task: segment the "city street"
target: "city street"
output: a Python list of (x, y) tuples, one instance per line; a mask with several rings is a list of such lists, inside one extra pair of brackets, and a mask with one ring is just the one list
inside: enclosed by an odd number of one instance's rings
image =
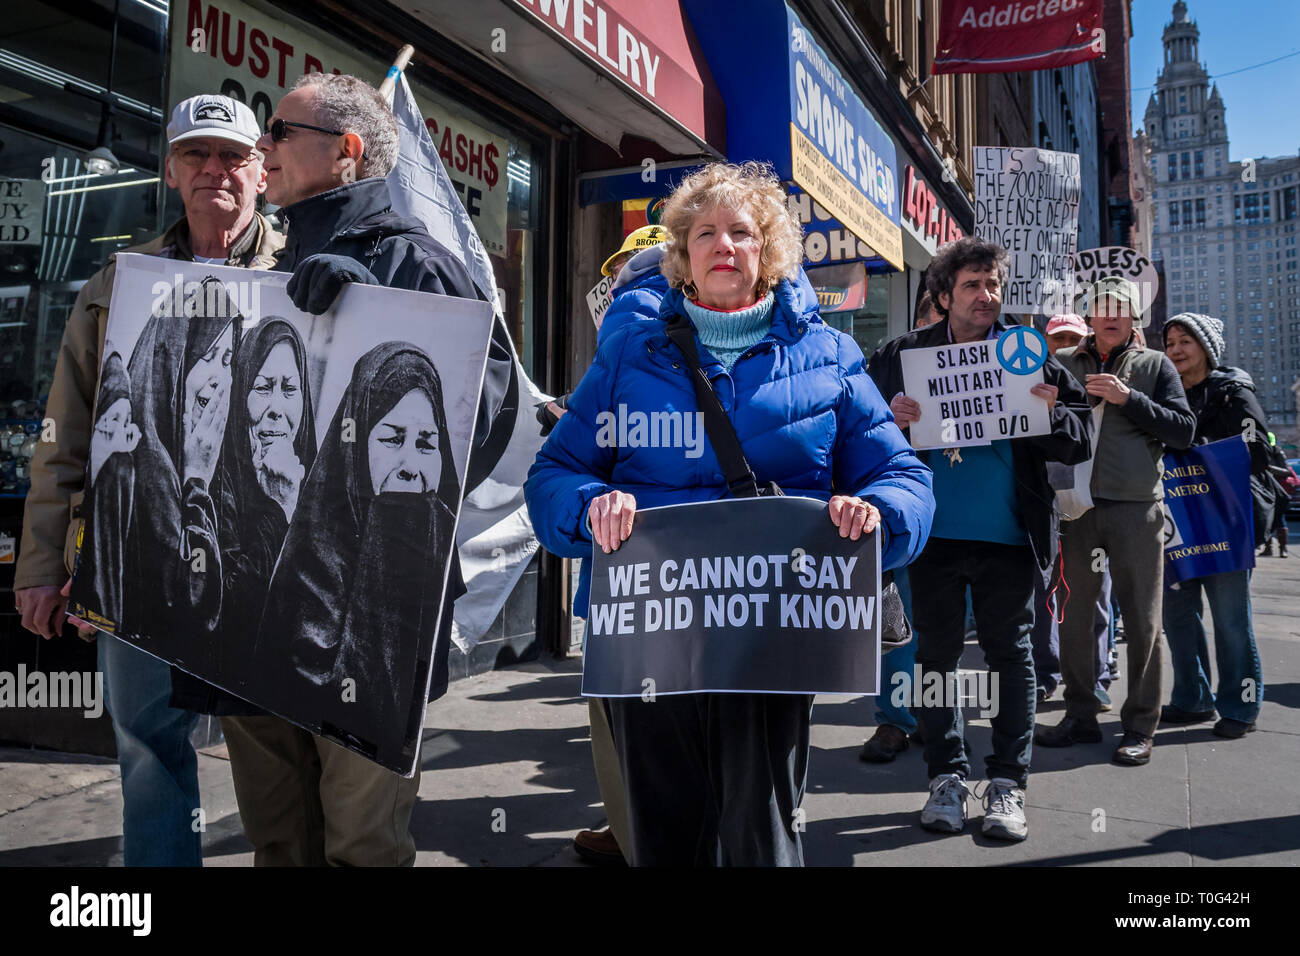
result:
[[(1207, 724), (1159, 729), (1151, 764), (1141, 769), (1109, 764), (1125, 690), (1123, 646), (1120, 678), (1110, 688), (1115, 711), (1101, 716), (1106, 742), (1060, 750), (1036, 749), (1028, 796), (1029, 840), (1008, 845), (979, 836), (980, 807), (972, 800), (966, 833), (948, 838), (927, 833), (916, 824), (925, 786), (924, 763), (915, 745), (890, 765), (866, 765), (856, 757), (874, 713), (869, 699), (820, 698), (815, 709), (806, 809), (806, 862), (816, 866), (947, 865), (1084, 865), (1191, 866), (1300, 864), (1300, 818), (1295, 797), (1294, 764), (1300, 733), (1300, 559), (1260, 558), (1253, 582), (1255, 628), (1267, 686), (1258, 732), (1234, 742), (1216, 738)], [(590, 761), (586, 707), (579, 695), (580, 660), (526, 664), (455, 682), (447, 696), (430, 707), (424, 738), (422, 783), (412, 825), (421, 866), (583, 866), (569, 845), (574, 830), (604, 824)], [(115, 761), (7, 748), (0, 750), (0, 866), (121, 866), (121, 793)], [(250, 866), (252, 850), (242, 834), (224, 747), (201, 753), (199, 767), (206, 820), (205, 859), (208, 866)], [(968, 730), (979, 767), (988, 744), (988, 722), (975, 719)], [(1064, 708), (1059, 695), (1039, 713), (1054, 724)], [(980, 667), (979, 650), (970, 644), (962, 666)]]

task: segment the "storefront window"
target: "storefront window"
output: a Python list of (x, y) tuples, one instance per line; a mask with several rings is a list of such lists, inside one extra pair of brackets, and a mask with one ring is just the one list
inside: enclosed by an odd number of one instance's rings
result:
[[(0, 40), (0, 84), (5, 94), (0, 103), (0, 497), (23, 497), (67, 318), (83, 284), (119, 249), (145, 240), (159, 231), (157, 152), (161, 130), (162, 70), (166, 15), (166, 4), (91, 0), (78, 6), (30, 1), (8, 11)], [(118, 169), (91, 170), (88, 155), (98, 145), (110, 151)]]
[(888, 310), (889, 288), (888, 275), (870, 275), (867, 282), (864, 304), (858, 310), (839, 312), (822, 312), (822, 318), (829, 326), (851, 334), (868, 360), (876, 350), (889, 339), (888, 330)]

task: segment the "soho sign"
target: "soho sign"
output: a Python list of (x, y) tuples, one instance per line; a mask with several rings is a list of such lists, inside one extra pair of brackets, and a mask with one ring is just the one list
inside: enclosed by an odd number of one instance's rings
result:
[(910, 165), (906, 167), (902, 212), (904, 221), (913, 226), (914, 230), (931, 251), (943, 244), (961, 238), (964, 234), (950, 213), (941, 205), (937, 196), (916, 172), (915, 167)]

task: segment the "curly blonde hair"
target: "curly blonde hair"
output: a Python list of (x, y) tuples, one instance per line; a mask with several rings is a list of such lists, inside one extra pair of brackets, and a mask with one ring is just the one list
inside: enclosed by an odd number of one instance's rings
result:
[(782, 279), (796, 279), (803, 257), (803, 230), (796, 214), (788, 207), (786, 194), (771, 164), (752, 162), (742, 164), (712, 163), (686, 177), (665, 203), (660, 222), (669, 233), (661, 268), (671, 287), (680, 289), (692, 280), (687, 242), (690, 229), (700, 213), (721, 206), (745, 211), (754, 219), (762, 240), (757, 294), (761, 297)]

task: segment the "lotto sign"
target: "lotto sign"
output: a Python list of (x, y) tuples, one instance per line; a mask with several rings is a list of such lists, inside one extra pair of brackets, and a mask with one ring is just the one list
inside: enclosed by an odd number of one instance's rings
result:
[(1013, 366), (1021, 359), (1018, 348), (1032, 349), (1032, 345), (1017, 346), (1010, 337), (1001, 349), (1003, 339), (904, 350), (900, 354), (906, 396), (921, 404), (921, 417), (909, 427), (911, 443), (917, 450), (991, 444), (993, 440), (1046, 434), (1051, 431), (1047, 403), (1030, 391), (1034, 385), (1044, 383), (1041, 365), (1024, 375), (1003, 366), (1005, 360)]

